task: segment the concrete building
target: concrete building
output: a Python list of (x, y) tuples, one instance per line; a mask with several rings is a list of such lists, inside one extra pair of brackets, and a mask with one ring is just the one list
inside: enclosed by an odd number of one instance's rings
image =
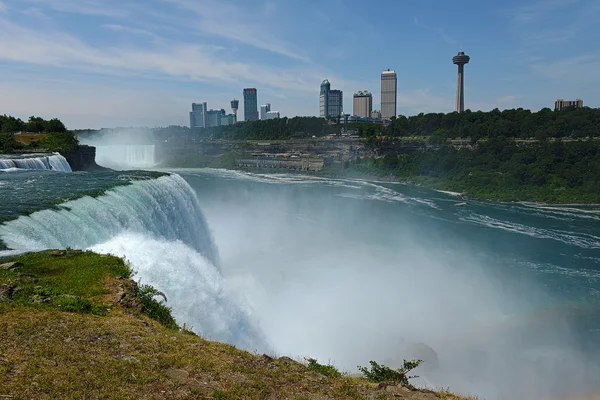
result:
[(382, 72), (381, 77), (381, 119), (388, 120), (397, 115), (397, 76), (394, 70), (387, 69), (387, 70)]
[(271, 106), (270, 103), (265, 103), (267, 104), (261, 105), (260, 112), (260, 119), (263, 120), (264, 120), (267, 113), (271, 110)]
[(359, 91), (353, 95), (353, 115), (356, 116), (366, 118), (370, 118), (372, 111), (372, 104), (373, 102), (371, 93), (367, 91)]
[(267, 111), (265, 114), (264, 118), (261, 119), (265, 120), (276, 119), (280, 118), (280, 113), (277, 111)]
[(452, 60), (455, 65), (458, 65), (458, 76), (456, 98), (456, 104), (455, 111), (459, 113), (464, 112), (464, 65), (470, 62), (470, 57), (461, 50), (456, 57), (455, 55)]
[(371, 118), (376, 119), (381, 119), (381, 112), (378, 110), (373, 110), (371, 113)]
[(190, 112), (190, 129), (197, 128), (208, 128), (226, 125), (230, 125), (235, 123), (235, 114), (227, 114), (224, 109), (217, 110), (207, 109), (207, 102), (202, 103), (192, 103), (192, 112)]
[(570, 107), (580, 108), (583, 107), (583, 100), (578, 98), (574, 101), (566, 101), (563, 99), (557, 99), (555, 102), (555, 111), (559, 111), (565, 108)]
[(244, 121), (257, 121), (259, 118), (257, 96), (257, 88), (246, 88), (243, 90), (244, 106)]
[(339, 90), (331, 90), (331, 86), (328, 80), (324, 80), (321, 85), (320, 96), (320, 111), (319, 113), (320, 117), (326, 118), (332, 116), (338, 116), (342, 114), (343, 110), (343, 92)]
[(190, 129), (195, 128), (201, 127), (202, 128), (206, 127), (207, 123), (206, 119), (207, 111), (207, 102), (201, 103), (192, 103), (192, 110), (189, 115), (190, 117)]
[(329, 93), (328, 112), (328, 116), (340, 116), (343, 112), (343, 92), (340, 90), (330, 90)]

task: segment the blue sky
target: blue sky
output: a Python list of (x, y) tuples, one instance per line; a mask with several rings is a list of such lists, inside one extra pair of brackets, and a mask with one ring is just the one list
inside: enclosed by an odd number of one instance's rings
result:
[(229, 108), (229, 99), (242, 97), (243, 87), (257, 87), (260, 104), (268, 102), (283, 115), (317, 115), (320, 82), (327, 77), (334, 88), (344, 90), (345, 112), (352, 112), (352, 94), (360, 89), (373, 92), (375, 109), (379, 107), (380, 72), (389, 67), (398, 73), (398, 114), (413, 115), (422, 112), (448, 112), (453, 110), (457, 71), (450, 58), (462, 47), (472, 60), (466, 67), (466, 107), (475, 110), (523, 107), (535, 110), (552, 105), (555, 98), (583, 98), (586, 105), (600, 108), (600, 2), (596, 0), (517, 0), (493, 1), (469, 0), (382, 0), (375, 2), (353, 0), (0, 0), (0, 112), (27, 118), (30, 114), (60, 118), (71, 128), (95, 127), (187, 125), (191, 102), (207, 101), (209, 108)]

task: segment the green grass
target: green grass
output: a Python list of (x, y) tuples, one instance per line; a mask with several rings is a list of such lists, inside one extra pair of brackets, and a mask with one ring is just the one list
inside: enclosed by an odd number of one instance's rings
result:
[(110, 277), (115, 278), (127, 278), (131, 277), (131, 271), (124, 261), (118, 257), (98, 255), (90, 252), (70, 251), (32, 253), (12, 259), (20, 265), (12, 270), (0, 270), (0, 285), (6, 285), (12, 288), (11, 302), (0, 302), (0, 310), (17, 305), (26, 305), (41, 308), (52, 308), (72, 312), (89, 313), (99, 315), (105, 314), (108, 304), (102, 297), (110, 292), (105, 286), (106, 279)]
[(208, 341), (190, 333), (187, 327), (180, 329), (171, 315), (164, 294), (147, 285), (139, 285), (131, 280), (132, 271), (121, 258), (80, 251), (64, 250), (28, 254), (0, 263), (17, 262), (13, 269), (0, 269), (0, 397), (17, 398), (116, 398), (289, 399), (372, 399), (401, 397), (412, 400), (432, 400), (443, 398), (431, 392), (407, 392), (399, 387), (387, 388), (383, 398), (377, 385), (360, 378), (345, 377), (333, 366), (320, 364), (314, 359), (307, 359), (308, 366), (286, 357), (277, 358), (245, 352), (227, 344)]

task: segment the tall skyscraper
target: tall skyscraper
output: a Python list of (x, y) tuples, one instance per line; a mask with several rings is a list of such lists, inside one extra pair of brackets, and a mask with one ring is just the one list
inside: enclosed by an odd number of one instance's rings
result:
[(464, 65), (470, 62), (470, 57), (461, 50), (456, 57), (455, 55), (452, 60), (455, 65), (458, 65), (458, 76), (456, 98), (456, 104), (455, 111), (459, 113), (464, 112)]
[(330, 84), (328, 80), (327, 79), (322, 82), (320, 89), (320, 114), (319, 112), (320, 117), (324, 117), (324, 118), (328, 116), (329, 98)]
[(259, 116), (258, 111), (257, 92), (256, 88), (246, 88), (243, 90), (244, 104), (244, 121), (257, 121)]
[(260, 119), (262, 120), (266, 119), (266, 118), (267, 113), (271, 110), (271, 106), (270, 103), (265, 103), (267, 104), (261, 105), (260, 112)]
[(567, 107), (574, 107), (579, 108), (583, 107), (583, 100), (578, 98), (574, 101), (566, 101), (563, 99), (557, 99), (555, 102), (555, 110), (559, 111)]
[(343, 92), (340, 90), (329, 90), (328, 109), (328, 116), (332, 116), (335, 117), (340, 116), (343, 112)]
[(353, 115), (366, 118), (370, 118), (372, 110), (372, 94), (367, 91), (359, 91), (353, 95)]
[(394, 70), (387, 69), (387, 70), (382, 72), (381, 77), (381, 113), (382, 119), (387, 120), (391, 119), (391, 117), (396, 116), (397, 108), (397, 76)]
[(338, 116), (342, 114), (343, 110), (343, 92), (340, 90), (331, 90), (331, 86), (328, 80), (324, 80), (321, 85), (320, 96), (320, 117), (326, 118), (330, 116)]

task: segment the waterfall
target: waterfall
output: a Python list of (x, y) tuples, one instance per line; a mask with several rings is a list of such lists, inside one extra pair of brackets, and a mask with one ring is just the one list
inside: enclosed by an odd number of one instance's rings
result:
[(155, 158), (155, 145), (96, 145), (96, 161), (99, 165), (110, 168), (117, 169), (146, 168), (150, 168), (156, 165)]
[(135, 273), (135, 278), (164, 292), (179, 324), (186, 324), (203, 337), (223, 341), (251, 350), (266, 350), (263, 337), (251, 321), (249, 310), (227, 291), (218, 267), (219, 263), (218, 252), (196, 195), (192, 188), (179, 175), (168, 175), (159, 178), (133, 182), (129, 185), (116, 187), (95, 198), (87, 196), (61, 204), (57, 209), (40, 211), (0, 224), (0, 238), (9, 249), (35, 251), (54, 248), (79, 248), (118, 255), (129, 261)]
[(192, 188), (179, 175), (170, 175), (154, 179), (133, 182), (132, 184), (113, 188), (101, 196), (93, 198), (88, 196), (64, 203), (56, 210), (44, 210), (4, 223), (0, 228), (0, 239), (10, 248), (16, 250), (41, 250), (51, 248), (86, 248), (106, 241), (123, 232), (132, 232), (150, 234), (155, 237), (170, 240), (180, 240), (205, 256), (218, 266), (218, 255), (198, 200)]
[(5, 158), (0, 158), (0, 170), (9, 170), (14, 168), (21, 169), (37, 169), (52, 170), (62, 172), (72, 172), (70, 165), (64, 157), (58, 153), (47, 156), (41, 156), (39, 155), (30, 157), (24, 156)]

